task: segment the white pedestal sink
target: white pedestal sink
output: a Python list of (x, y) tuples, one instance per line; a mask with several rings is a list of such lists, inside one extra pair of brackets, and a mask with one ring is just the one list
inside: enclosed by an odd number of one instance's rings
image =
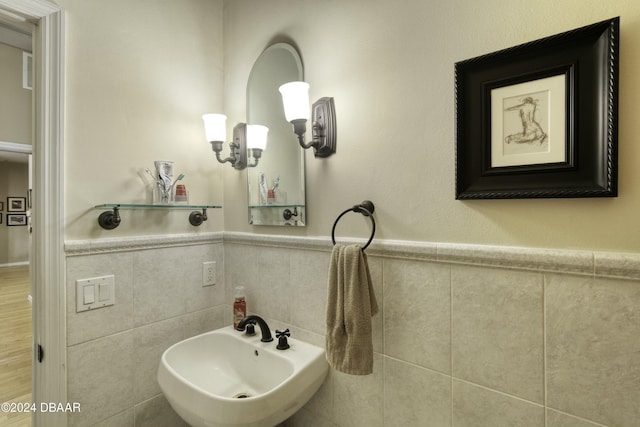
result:
[(324, 349), (289, 337), (290, 348), (286, 350), (276, 350), (277, 340), (267, 343), (260, 342), (260, 333), (250, 338), (229, 326), (179, 342), (165, 351), (160, 362), (157, 376), (160, 387), (173, 409), (192, 427), (228, 427), (235, 426), (258, 427), (271, 427), (287, 419), (303, 406), (317, 391), (326, 377), (328, 370)]

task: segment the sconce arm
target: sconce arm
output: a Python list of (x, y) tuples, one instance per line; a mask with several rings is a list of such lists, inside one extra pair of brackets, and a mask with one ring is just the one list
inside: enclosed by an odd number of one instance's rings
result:
[(306, 124), (307, 119), (295, 119), (291, 121), (294, 129), (294, 133), (297, 135), (300, 146), (306, 149), (314, 147), (315, 157), (322, 158), (328, 157), (336, 152), (336, 127), (335, 110), (333, 98), (325, 97), (315, 102), (312, 106), (312, 115), (313, 119), (312, 128), (312, 139), (310, 143), (305, 143)]
[[(246, 123), (239, 123), (234, 127), (233, 134), (233, 141), (229, 143), (230, 151), (229, 157), (223, 159), (220, 155), (223, 149), (224, 142), (219, 140), (209, 141), (212, 145), (212, 149), (216, 154), (216, 158), (218, 162), (223, 164), (228, 162), (231, 163), (232, 167), (237, 170), (244, 170), (247, 166), (247, 127)], [(219, 138), (223, 138), (221, 135)]]
[(307, 119), (295, 119), (290, 122), (293, 126), (294, 133), (297, 135), (299, 143), (302, 148), (307, 149), (312, 147), (316, 147), (319, 141), (313, 140), (309, 143), (305, 142), (306, 129), (306, 125)]
[(312, 140), (311, 142), (307, 143), (305, 143), (304, 139), (305, 141), (304, 135), (300, 136), (299, 134), (298, 138), (299, 144), (302, 148), (307, 149), (314, 147), (315, 147), (318, 145), (318, 141), (316, 140)]
[(229, 143), (231, 149), (230, 156), (226, 158), (222, 159), (221, 156), (223, 141), (210, 141), (212, 148), (216, 155), (216, 158), (218, 162), (223, 164), (229, 162), (233, 166), (235, 166), (236, 158), (234, 155), (235, 151), (234, 151), (236, 144), (233, 142)]
[(218, 162), (223, 164), (228, 162), (231, 163), (232, 167), (235, 163), (235, 158), (231, 157), (228, 157), (224, 159), (222, 159), (219, 152), (216, 152), (216, 157), (218, 161)]
[(251, 154), (255, 161), (254, 163), (248, 164), (248, 167), (255, 167), (257, 166), (262, 155), (263, 150), (258, 148), (255, 148), (251, 149)]

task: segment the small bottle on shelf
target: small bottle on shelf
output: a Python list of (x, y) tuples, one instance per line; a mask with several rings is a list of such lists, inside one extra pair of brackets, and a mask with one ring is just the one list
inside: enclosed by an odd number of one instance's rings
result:
[(245, 317), (247, 312), (246, 307), (245, 294), (243, 286), (239, 286), (235, 288), (233, 309), (233, 313), (234, 329), (238, 326), (239, 322)]

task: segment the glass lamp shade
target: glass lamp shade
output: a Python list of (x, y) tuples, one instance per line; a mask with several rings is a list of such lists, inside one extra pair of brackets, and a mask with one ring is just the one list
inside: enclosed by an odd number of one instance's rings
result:
[(267, 143), (267, 135), (269, 130), (268, 127), (261, 125), (247, 125), (247, 149), (258, 149), (265, 150)]
[(224, 142), (226, 139), (226, 121), (227, 117), (222, 114), (206, 114), (202, 116), (204, 122), (206, 138), (207, 142), (216, 141), (220, 141)]
[(310, 119), (309, 97), (309, 84), (305, 82), (289, 82), (279, 87), (279, 90), (282, 96), (286, 120), (290, 122), (294, 120), (302, 119), (306, 120)]

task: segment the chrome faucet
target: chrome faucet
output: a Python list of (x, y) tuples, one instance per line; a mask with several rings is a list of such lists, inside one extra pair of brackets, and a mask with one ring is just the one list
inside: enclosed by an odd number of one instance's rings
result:
[(249, 315), (242, 319), (238, 324), (236, 331), (244, 331), (246, 326), (249, 324), (257, 323), (261, 330), (262, 337), (260, 342), (269, 342), (273, 341), (270, 329), (265, 320), (260, 317), (256, 315)]

